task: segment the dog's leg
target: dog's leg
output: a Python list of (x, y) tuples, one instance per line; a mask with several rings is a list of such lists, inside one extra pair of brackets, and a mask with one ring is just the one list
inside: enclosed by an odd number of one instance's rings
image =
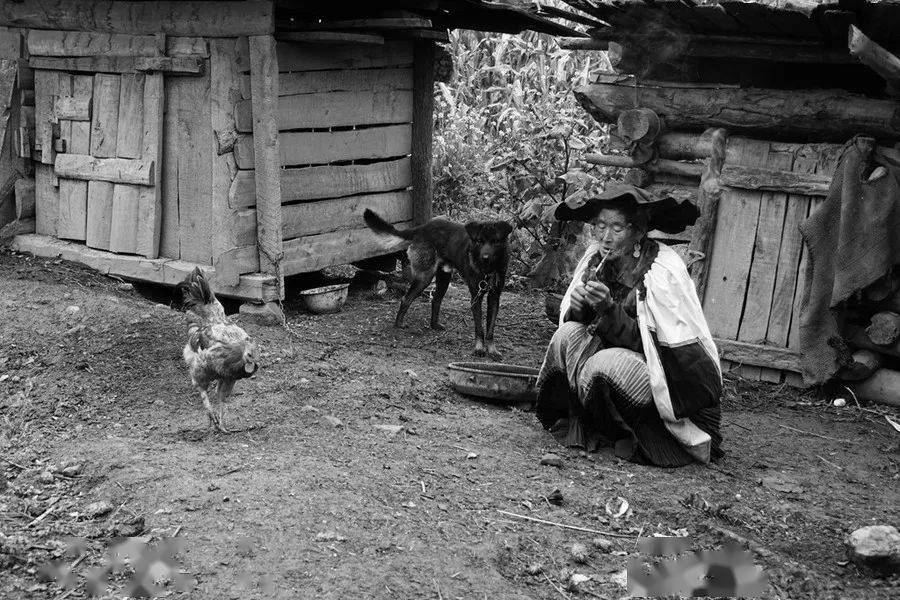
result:
[(494, 343), (494, 333), (499, 307), (502, 288), (500, 289), (492, 290), (488, 293), (487, 300), (486, 334), (485, 338), (487, 355), (491, 358), (498, 361), (502, 359), (502, 355), (497, 349)]
[(435, 290), (432, 298), (431, 311), (431, 329), (440, 330), (446, 329), (439, 323), (439, 314), (443, 297), (444, 297), (451, 281), (451, 273), (443, 268), (439, 268), (436, 273), (435, 280)]
[(475, 347), (473, 354), (477, 356), (483, 356), (485, 353), (484, 336), (483, 321), (483, 297), (479, 298), (477, 302), (474, 301), (478, 293), (478, 288), (477, 283), (474, 285), (469, 285), (473, 300), (472, 307), (472, 312), (475, 329), (476, 340)]
[(414, 300), (421, 294), (431, 281), (431, 276), (422, 274), (416, 274), (410, 284), (406, 293), (401, 301), (395, 321), (395, 327), (400, 328), (404, 328), (404, 321), (407, 311)]

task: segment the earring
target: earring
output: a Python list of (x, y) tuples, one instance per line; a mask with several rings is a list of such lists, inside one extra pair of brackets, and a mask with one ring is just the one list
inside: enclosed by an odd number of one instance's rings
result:
[(635, 258), (639, 258), (641, 254), (641, 248), (639, 243), (635, 243), (634, 245), (633, 256)]

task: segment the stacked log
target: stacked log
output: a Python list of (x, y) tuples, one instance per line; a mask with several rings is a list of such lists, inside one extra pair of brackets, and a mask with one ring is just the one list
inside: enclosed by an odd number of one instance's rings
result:
[(853, 363), (842, 368), (838, 375), (842, 380), (855, 382), (850, 386), (859, 397), (878, 403), (900, 406), (900, 357), (900, 274), (894, 273), (868, 287), (861, 296), (863, 305), (871, 314), (866, 325), (849, 327), (845, 332), (851, 346), (858, 349), (853, 355)]

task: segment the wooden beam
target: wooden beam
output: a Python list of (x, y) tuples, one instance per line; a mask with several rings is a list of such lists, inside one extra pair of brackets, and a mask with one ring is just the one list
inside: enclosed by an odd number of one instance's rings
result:
[[(770, 169), (731, 165), (724, 165), (719, 179), (721, 184), (730, 187), (753, 190), (781, 192), (802, 195), (826, 196), (830, 188), (831, 178), (823, 175), (798, 173)], [(625, 168), (640, 168), (653, 173), (663, 173), (694, 178), (700, 178), (704, 168), (702, 164), (692, 164), (666, 159), (659, 159), (651, 162), (641, 163), (627, 156), (617, 155), (586, 154), (583, 159), (592, 164)]]
[(54, 113), (57, 119), (61, 120), (80, 121), (90, 121), (91, 117), (90, 114), (91, 102), (89, 98), (61, 97), (56, 97), (55, 109)]
[[(379, 162), (363, 165), (328, 165), (300, 168), (286, 168), (281, 170), (282, 203), (301, 201), (357, 195), (357, 194), (386, 192), (404, 189), (411, 185), (411, 170), (409, 157)], [(251, 170), (239, 170), (235, 177), (229, 195), (229, 207), (234, 208), (254, 206), (256, 201), (255, 173)]]
[(249, 37), (253, 113), (253, 140), (255, 175), (257, 195), (256, 199), (259, 255), (260, 267), (263, 272), (273, 274), (279, 282), (279, 295), (283, 297), (283, 280), (284, 274), (281, 264), (283, 256), (282, 236), (281, 185), (280, 171), (281, 165), (277, 116), (278, 90), (278, 62), (275, 39), (270, 35)]
[(169, 57), (137, 57), (111, 56), (87, 56), (85, 57), (33, 57), (29, 59), (29, 66), (35, 69), (98, 73), (120, 73), (151, 72), (160, 71), (174, 75), (179, 74), (193, 75), (202, 74), (204, 58), (191, 56)]
[(68, 242), (44, 235), (32, 234), (28, 235), (18, 235), (12, 240), (11, 247), (18, 252), (28, 252), (40, 257), (57, 258), (82, 264), (102, 273), (139, 281), (147, 281), (172, 286), (177, 285), (196, 267), (200, 266), (210, 278), (217, 295), (257, 301), (279, 301), (277, 278), (263, 273), (254, 273), (240, 276), (237, 285), (231, 285), (217, 277), (216, 270), (208, 265), (167, 258), (150, 259), (139, 256), (114, 254), (110, 252), (88, 248), (84, 244)]
[(414, 49), (413, 115), (411, 159), (412, 181), (413, 224), (418, 225), (427, 222), (432, 216), (433, 181), (432, 177), (434, 84), (434, 70), (435, 44), (430, 41), (416, 41)]
[(136, 35), (103, 33), (82, 31), (53, 31), (36, 29), (29, 32), (26, 45), (31, 56), (60, 57), (104, 56), (147, 57), (162, 55), (165, 49), (163, 39), (154, 35)]
[(873, 41), (864, 34), (854, 25), (849, 25), (848, 48), (851, 55), (860, 62), (873, 70), (887, 82), (888, 90), (892, 95), (900, 95), (900, 59), (896, 56)]
[[(331, 70), (284, 73), (279, 74), (279, 97), (294, 95), (340, 91), (345, 92), (355, 92), (364, 91), (379, 92), (391, 90), (413, 90), (413, 76), (412, 67), (404, 68), (354, 69)], [(243, 99), (251, 99), (249, 75), (244, 75), (241, 79), (241, 94)]]
[(716, 338), (714, 341), (722, 359), (745, 365), (750, 365), (799, 372), (800, 368), (800, 353), (791, 349)]
[(138, 159), (100, 158), (85, 154), (57, 154), (54, 168), (58, 177), (92, 181), (106, 181), (116, 183), (149, 186), (155, 185), (155, 164), (154, 160)]
[(355, 29), (374, 30), (431, 29), (432, 23), (429, 19), (421, 18), (371, 18), (369, 19), (360, 19), (295, 23), (291, 25), (291, 29), (298, 30), (319, 30), (323, 31), (336, 30), (351, 30)]
[(722, 127), (737, 133), (751, 133), (758, 137), (783, 140), (810, 140), (843, 142), (857, 134), (880, 138), (900, 138), (900, 111), (894, 101), (873, 99), (841, 90), (788, 90), (753, 88), (706, 89), (686, 86), (656, 86), (626, 80), (616, 83), (598, 83), (578, 88), (574, 94), (583, 107), (600, 123), (615, 123), (620, 113), (635, 107), (635, 97), (640, 98), (640, 106), (651, 109), (664, 119), (669, 129), (700, 132), (710, 127)]
[(365, 224), (362, 218), (363, 211), (367, 208), (373, 210), (390, 223), (408, 222), (413, 217), (409, 191), (400, 191), (377, 194), (371, 194), (286, 205), (282, 209), (284, 219), (283, 234), (285, 240), (334, 231), (349, 229), (364, 228)]
[(68, 0), (26, 0), (18, 2), (0, 2), (0, 26), (131, 34), (135, 35), (163, 33), (176, 36), (227, 37), (270, 34), (274, 31), (274, 2), (268, 0), (204, 2), (164, 1)]
[[(279, 141), (282, 165), (287, 166), (322, 164), (335, 162), (365, 159), (384, 159), (401, 157), (411, 152), (411, 125), (405, 124), (341, 131), (283, 132), (279, 134)], [(255, 164), (253, 136), (241, 135), (234, 146), (234, 155), (239, 169), (253, 169)]]
[(330, 31), (293, 31), (277, 33), (276, 39), (280, 41), (301, 42), (323, 44), (356, 44), (383, 45), (385, 41), (384, 37), (380, 35), (353, 33)]
[(332, 47), (319, 44), (304, 44), (283, 42), (277, 45), (278, 60), (279, 68), (284, 71), (304, 71), (338, 69), (353, 69), (409, 66), (413, 64), (413, 44), (407, 41), (390, 41), (381, 46), (375, 47), (359, 45), (351, 45)]
[[(343, 230), (298, 238), (284, 243), (284, 270), (286, 275), (317, 271), (329, 266), (349, 263), (367, 258), (389, 254), (401, 250), (408, 242), (388, 236), (383, 236), (376, 234), (366, 227), (355, 229)], [(398, 229), (408, 228), (412, 223), (408, 222), (395, 224)]]
[[(306, 129), (362, 125), (379, 125), (405, 123), (411, 122), (413, 117), (413, 94), (406, 90), (386, 90), (384, 91), (360, 91), (346, 92), (340, 91), (299, 94), (281, 97), (278, 103), (277, 121), (280, 130)], [(252, 130), (252, 96), (250, 100), (243, 100), (237, 103), (235, 117), (238, 132), (248, 132)]]

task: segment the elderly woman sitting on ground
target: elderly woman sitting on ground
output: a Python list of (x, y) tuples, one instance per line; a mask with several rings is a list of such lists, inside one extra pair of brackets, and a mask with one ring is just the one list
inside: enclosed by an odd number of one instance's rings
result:
[(555, 210), (557, 220), (578, 220), (594, 224), (596, 238), (579, 263), (560, 307), (559, 328), (552, 337), (538, 380), (537, 417), (568, 445), (594, 451), (604, 442), (615, 445), (615, 455), (636, 462), (665, 466), (681, 466), (696, 461), (706, 463), (721, 455), (720, 406), (722, 383), (718, 357), (696, 291), (682, 258), (672, 249), (647, 237), (649, 230), (677, 233), (694, 223), (699, 214), (695, 205), (670, 198), (658, 199), (639, 187), (617, 185), (575, 207), (562, 203)]

